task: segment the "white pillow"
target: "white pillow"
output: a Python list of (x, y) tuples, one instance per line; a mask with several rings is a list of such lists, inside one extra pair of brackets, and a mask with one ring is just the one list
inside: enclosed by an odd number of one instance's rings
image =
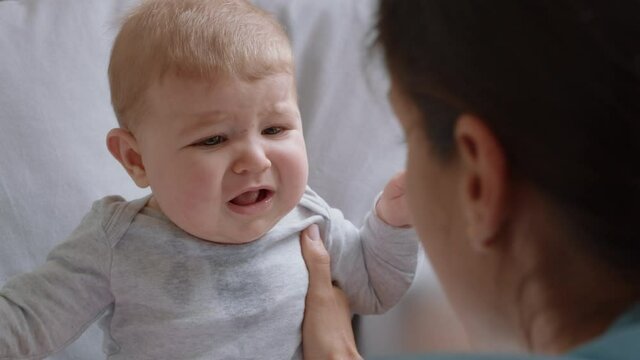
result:
[[(105, 135), (116, 123), (110, 104), (107, 76), (107, 65), (111, 44), (122, 15), (136, 0), (0, 0), (0, 240), (0, 285), (10, 276), (33, 269), (43, 262), (50, 249), (65, 238), (78, 223), (93, 201), (108, 194), (120, 194), (131, 199), (148, 192), (137, 188), (106, 150)], [(370, 59), (365, 41), (373, 23), (376, 0), (255, 0), (257, 4), (276, 14), (284, 24), (291, 37), (296, 58), (299, 95), (310, 162), (310, 185), (331, 204), (343, 210), (347, 218), (358, 224), (389, 177), (403, 166), (405, 152), (400, 130), (393, 118), (386, 100), (387, 81), (380, 63)], [(101, 333), (94, 325), (82, 338), (52, 359), (101, 359)], [(386, 333), (398, 333), (387, 318), (382, 326)], [(386, 342), (385, 350), (398, 350), (400, 345)]]

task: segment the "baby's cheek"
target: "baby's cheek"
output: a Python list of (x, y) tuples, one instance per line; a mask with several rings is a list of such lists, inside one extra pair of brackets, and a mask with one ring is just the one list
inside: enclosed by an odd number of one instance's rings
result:
[(210, 201), (214, 199), (219, 199), (221, 196), (222, 183), (220, 173), (215, 169), (191, 169), (191, 171), (185, 173), (182, 183), (182, 190), (186, 193), (188, 197), (198, 200)]
[(284, 167), (280, 172), (280, 177), (282, 182), (280, 188), (287, 192), (286, 193), (285, 200), (287, 208), (293, 208), (300, 200), (306, 188), (308, 176), (308, 168), (306, 162), (299, 159), (296, 163), (289, 163), (289, 166)]
[(222, 206), (224, 196), (221, 192), (220, 184), (211, 181), (211, 178), (204, 173), (199, 173), (184, 179), (179, 190), (180, 194), (179, 208), (183, 221), (190, 228), (201, 236), (200, 232), (215, 224)]
[(300, 136), (293, 139), (288, 145), (284, 147), (276, 154), (278, 163), (282, 164), (279, 170), (288, 175), (288, 180), (289, 180), (298, 184), (306, 184), (308, 176), (308, 161), (303, 137)]

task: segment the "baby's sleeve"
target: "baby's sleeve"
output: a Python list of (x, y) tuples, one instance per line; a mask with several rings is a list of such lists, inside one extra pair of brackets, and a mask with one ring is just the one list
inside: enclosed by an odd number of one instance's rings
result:
[(411, 228), (397, 228), (384, 223), (372, 210), (367, 216), (361, 229), (357, 229), (353, 224), (345, 219), (338, 209), (330, 209), (330, 224), (324, 239), (331, 258), (331, 266), (333, 279), (349, 298), (351, 309), (356, 313), (363, 314), (384, 313), (397, 303), (409, 288), (416, 272), (418, 251), (418, 242), (416, 232)]
[(102, 230), (100, 215), (94, 210), (85, 217), (80, 225), (65, 242), (59, 245), (48, 255), (46, 263), (34, 271), (17, 276), (9, 280), (0, 291), (0, 359), (41, 359), (63, 348), (80, 336), (85, 329), (96, 320), (113, 301), (109, 285), (110, 257), (111, 252)]

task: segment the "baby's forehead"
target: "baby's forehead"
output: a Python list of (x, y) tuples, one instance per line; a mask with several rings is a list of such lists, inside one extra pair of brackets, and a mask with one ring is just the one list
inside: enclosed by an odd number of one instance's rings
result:
[(158, 91), (158, 89), (167, 92), (185, 92), (187, 93), (196, 91), (215, 92), (222, 94), (226, 92), (248, 92), (260, 88), (271, 88), (273, 92), (276, 88), (282, 91), (288, 91), (295, 90), (295, 79), (292, 71), (276, 71), (258, 76), (242, 74), (236, 74), (220, 73), (203, 75), (183, 72), (179, 71), (171, 71), (157, 77), (156, 81), (152, 81), (149, 87), (149, 91)]
[(242, 78), (225, 74), (216, 76), (202, 77), (188, 76), (178, 73), (169, 73), (150, 86), (145, 97), (147, 105), (146, 113), (155, 116), (170, 112), (186, 116), (194, 114), (234, 113), (247, 112), (262, 114), (291, 114), (299, 117), (294, 77), (290, 72), (279, 72), (258, 78)]

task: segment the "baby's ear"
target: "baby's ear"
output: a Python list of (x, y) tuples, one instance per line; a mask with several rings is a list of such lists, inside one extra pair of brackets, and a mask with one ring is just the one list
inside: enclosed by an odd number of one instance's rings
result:
[(139, 151), (137, 142), (132, 133), (124, 129), (118, 128), (113, 128), (107, 135), (107, 146), (110, 152), (121, 164), (139, 188), (145, 188), (149, 186), (145, 168)]

